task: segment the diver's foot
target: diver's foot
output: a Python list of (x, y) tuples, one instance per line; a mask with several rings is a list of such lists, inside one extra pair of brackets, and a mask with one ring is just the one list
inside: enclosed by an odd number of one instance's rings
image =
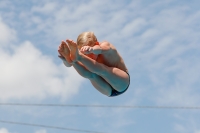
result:
[(58, 51), (62, 57), (63, 56), (65, 58), (67, 63), (71, 64), (72, 62), (72, 61), (70, 57), (70, 52), (69, 48), (66, 43), (65, 41), (62, 41), (59, 47)]
[(80, 55), (77, 45), (73, 40), (67, 40), (69, 39), (66, 40), (69, 46), (70, 50), (71, 60), (74, 62), (78, 61), (80, 59)]

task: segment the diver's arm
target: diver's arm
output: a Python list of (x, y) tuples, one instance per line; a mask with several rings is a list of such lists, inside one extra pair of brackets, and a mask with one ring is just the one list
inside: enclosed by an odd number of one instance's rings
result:
[(99, 45), (97, 45), (93, 46), (93, 51), (91, 52), (98, 55), (99, 54), (108, 54), (106, 53), (110, 52), (111, 48), (109, 43), (108, 42), (104, 42)]

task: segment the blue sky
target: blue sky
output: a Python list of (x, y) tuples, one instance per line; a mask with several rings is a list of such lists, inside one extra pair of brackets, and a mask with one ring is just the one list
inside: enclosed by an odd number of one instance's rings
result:
[[(78, 1), (62, 0), (59, 1), (43, 0), (26, 1), (0, 0), (0, 7), (0, 102), (31, 103), (77, 104), (118, 105), (183, 106), (199, 106), (200, 96), (200, 63), (199, 59), (200, 53), (200, 10), (199, 8), (200, 2), (196, 0), (189, 1), (167, 0), (160, 1), (156, 0), (150, 1), (146, 0), (120, 1), (116, 1), (112, 0), (108, 1), (82, 0)], [(8, 106), (0, 106), (0, 120), (12, 121), (56, 126), (86, 130), (113, 133), (155, 133), (159, 132), (166, 133), (200, 133), (200, 115), (199, 110), (139, 109), (105, 108), (90, 108), (30, 107)], [(101, 94), (93, 88), (89, 81), (79, 76), (73, 68), (66, 68), (57, 57), (57, 50), (59, 43), (67, 38), (75, 40), (80, 33), (86, 31), (93, 31), (97, 37), (99, 41), (106, 40), (114, 44), (124, 59), (131, 76), (131, 83), (127, 92), (120, 96), (112, 98), (107, 97)], [(38, 133), (73, 132), (44, 128), (23, 126), (0, 123), (0, 133)]]

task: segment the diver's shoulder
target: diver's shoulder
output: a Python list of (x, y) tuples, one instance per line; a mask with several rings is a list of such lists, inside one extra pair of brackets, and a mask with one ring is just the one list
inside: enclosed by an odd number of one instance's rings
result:
[(101, 42), (100, 43), (101, 47), (102, 45), (106, 45), (107, 46), (112, 44), (107, 41), (103, 41)]
[(102, 41), (100, 44), (101, 47), (105, 47), (103, 46), (108, 47), (109, 47), (114, 50), (116, 49), (114, 45), (111, 43), (107, 41)]

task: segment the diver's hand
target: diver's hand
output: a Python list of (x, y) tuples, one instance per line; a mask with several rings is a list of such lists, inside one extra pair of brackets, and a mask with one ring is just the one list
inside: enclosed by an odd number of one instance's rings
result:
[(88, 54), (93, 53), (93, 47), (87, 46), (83, 46), (80, 50), (80, 52), (84, 54)]
[(96, 45), (92, 47), (88, 46), (83, 46), (80, 50), (80, 52), (84, 54), (88, 54), (92, 53), (96, 55), (102, 54), (102, 48), (100, 46)]

